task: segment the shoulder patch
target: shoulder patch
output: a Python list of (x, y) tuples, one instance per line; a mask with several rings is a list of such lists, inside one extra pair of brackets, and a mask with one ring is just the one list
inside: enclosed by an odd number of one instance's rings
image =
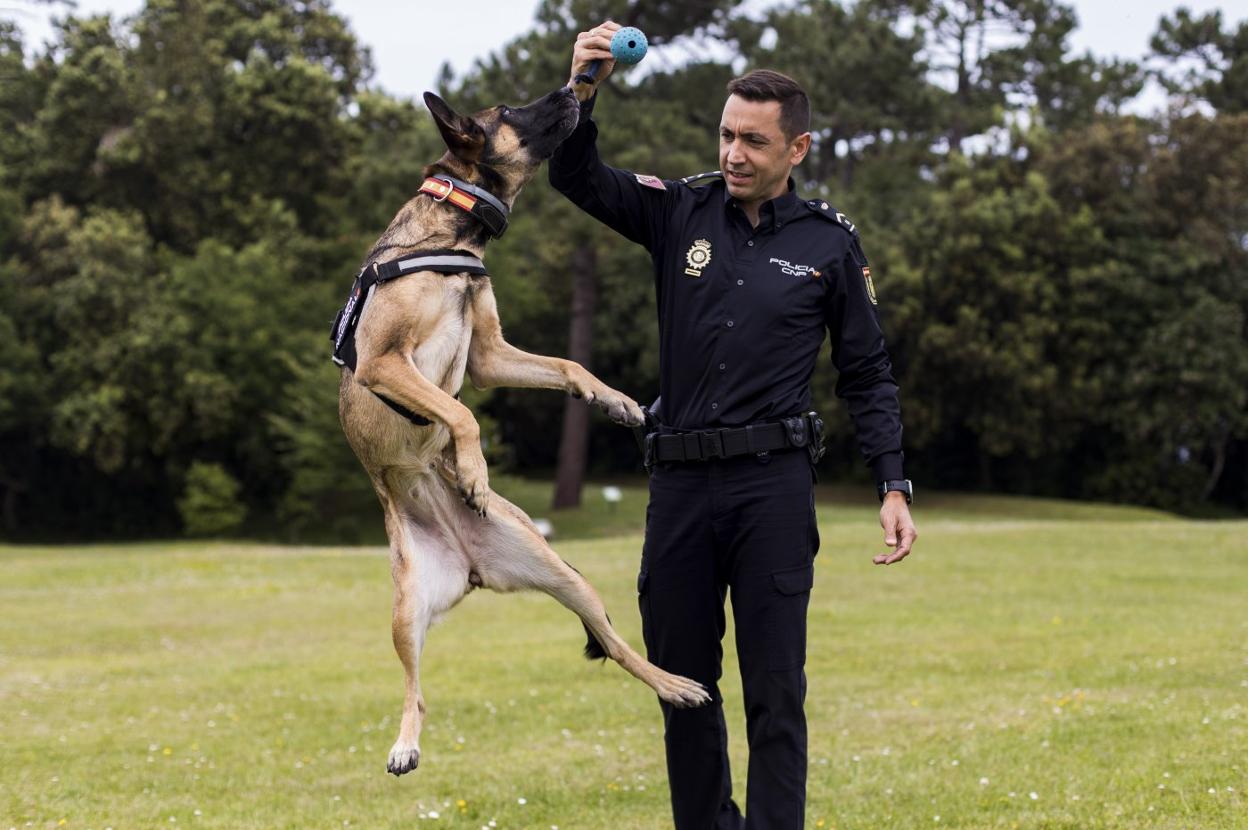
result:
[(858, 236), (857, 228), (844, 214), (837, 211), (825, 201), (816, 199), (806, 201), (807, 207), (814, 213), (831, 222), (840, 226), (854, 236)]
[(722, 171), (716, 170), (689, 176), (680, 179), (681, 183), (691, 186), (697, 184), (706, 184), (722, 178)]
[(658, 190), (666, 190), (666, 187), (662, 179), (656, 176), (645, 174), (635, 173), (635, 178), (641, 185)]

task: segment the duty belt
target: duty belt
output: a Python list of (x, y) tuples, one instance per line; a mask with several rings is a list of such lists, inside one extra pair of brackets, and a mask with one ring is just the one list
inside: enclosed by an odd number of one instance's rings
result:
[(648, 471), (656, 463), (702, 461), (784, 450), (806, 448), (813, 461), (817, 461), (823, 456), (823, 421), (813, 410), (802, 415), (742, 427), (680, 432), (650, 432), (644, 438), (644, 462)]

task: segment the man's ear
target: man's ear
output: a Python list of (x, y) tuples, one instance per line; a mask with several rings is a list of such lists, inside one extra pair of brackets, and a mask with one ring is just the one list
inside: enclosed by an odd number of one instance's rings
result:
[(792, 165), (797, 165), (802, 161), (809, 151), (812, 141), (812, 137), (810, 132), (806, 132), (795, 138), (790, 157)]
[(426, 92), (423, 97), (426, 105), (434, 119), (446, 144), (453, 154), (467, 161), (474, 161), (479, 157), (485, 141), (484, 131), (472, 119), (458, 114), (442, 99), (431, 92)]

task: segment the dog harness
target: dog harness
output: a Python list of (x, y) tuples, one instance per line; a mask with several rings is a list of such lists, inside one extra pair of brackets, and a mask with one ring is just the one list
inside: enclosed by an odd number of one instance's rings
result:
[(444, 175), (427, 177), (418, 192), (432, 195), (437, 202), (448, 202), (467, 212), (483, 224), (492, 238), (501, 238), (508, 225), (509, 209), (494, 195), (483, 189), (453, 177)]
[[(455, 250), (429, 250), (415, 252), (403, 258), (384, 263), (375, 263), (362, 269), (356, 277), (346, 303), (336, 316), (329, 338), (334, 343), (331, 357), (335, 363), (355, 371), (357, 364), (355, 334), (363, 309), (378, 285), (404, 275), (422, 271), (430, 271), (446, 274), (468, 274), (474, 276), (487, 276), (486, 267), (479, 258), (465, 251)], [(418, 425), (430, 425), (430, 421), (378, 393), (379, 398), (389, 407)]]

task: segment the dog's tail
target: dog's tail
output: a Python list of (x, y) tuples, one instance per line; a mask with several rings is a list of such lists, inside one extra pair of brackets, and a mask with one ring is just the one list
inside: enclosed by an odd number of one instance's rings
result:
[(584, 651), (584, 655), (587, 660), (606, 660), (609, 655), (604, 647), (598, 640), (586, 624), (585, 629), (587, 637), (587, 642)]

